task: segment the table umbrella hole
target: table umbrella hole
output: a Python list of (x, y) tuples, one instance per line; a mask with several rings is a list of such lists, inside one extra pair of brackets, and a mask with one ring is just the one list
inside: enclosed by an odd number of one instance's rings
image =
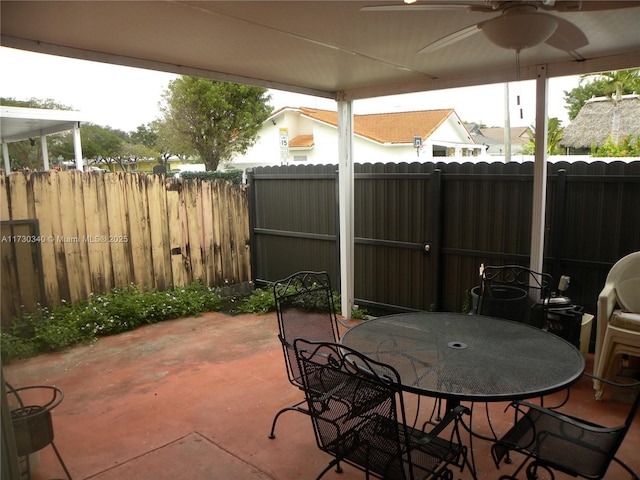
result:
[(462, 342), (453, 341), (448, 343), (448, 347), (455, 349), (466, 349), (468, 345)]

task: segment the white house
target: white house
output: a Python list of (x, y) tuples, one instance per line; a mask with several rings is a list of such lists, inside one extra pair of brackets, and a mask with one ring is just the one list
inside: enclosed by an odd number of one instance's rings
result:
[[(423, 161), (439, 160), (443, 157), (462, 157), (466, 161), (485, 156), (485, 146), (476, 143), (453, 109), (434, 110), (361, 115), (354, 115), (354, 163), (392, 163)], [(296, 108), (286, 107), (276, 111), (263, 123), (256, 144), (247, 151), (245, 155), (234, 157), (229, 167), (243, 169), (259, 166), (307, 164), (337, 164), (338, 146), (337, 123), (337, 112), (303, 107)]]

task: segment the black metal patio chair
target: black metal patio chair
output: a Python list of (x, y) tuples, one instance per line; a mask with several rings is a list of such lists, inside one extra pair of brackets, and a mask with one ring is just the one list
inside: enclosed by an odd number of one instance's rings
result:
[(344, 462), (364, 471), (366, 475), (391, 480), (404, 479), (453, 479), (453, 473), (449, 467), (453, 465), (462, 470), (466, 464), (473, 473), (467, 459), (467, 448), (461, 444), (458, 422), (462, 414), (468, 412), (465, 407), (459, 406), (447, 413), (443, 420), (427, 432), (407, 426), (399, 373), (392, 367), (373, 360), (354, 350), (338, 344), (297, 339), (294, 344), (304, 386), (306, 399), (312, 422), (318, 447), (335, 458), (318, 474), (318, 480), (334, 466), (340, 471), (340, 463)]
[[(282, 347), (288, 378), (291, 384), (302, 390), (303, 388), (300, 371), (295, 356), (293, 343), (296, 338), (305, 338), (321, 341), (335, 342), (339, 339), (338, 324), (330, 279), (326, 272), (301, 271), (281, 280), (276, 281), (273, 286), (279, 329), (279, 337)], [(300, 402), (282, 409), (275, 414), (269, 438), (275, 438), (275, 429), (277, 421), (280, 415), (288, 411), (296, 411), (307, 414), (304, 397)]]
[(550, 478), (555, 478), (554, 471), (588, 479), (604, 479), (610, 464), (613, 460), (621, 465), (631, 476), (635, 480), (639, 479), (638, 474), (615, 456), (640, 406), (640, 382), (620, 384), (584, 373), (588, 377), (595, 378), (609, 385), (629, 390), (636, 394), (623, 424), (611, 427), (602, 426), (591, 421), (562, 413), (523, 401), (517, 401), (510, 403), (516, 413), (516, 421), (510, 430), (496, 443), (492, 446), (492, 455), (498, 469), (501, 461), (513, 451), (523, 454), (525, 458), (512, 475), (502, 475), (499, 480), (513, 480), (526, 465), (526, 476), (528, 480), (540, 479), (545, 471)]
[(28, 386), (15, 388), (10, 384), (5, 382), (7, 389), (7, 399), (10, 404), (12, 425), (14, 433), (18, 457), (23, 458), (24, 469), (20, 476), (31, 479), (31, 472), (30, 455), (49, 445), (51, 445), (68, 479), (71, 480), (71, 476), (54, 442), (54, 432), (51, 412), (64, 398), (63, 392), (55, 386)]
[(543, 310), (539, 318), (530, 319), (531, 308), (540, 299), (546, 299), (550, 297), (553, 279), (551, 275), (546, 273), (540, 273), (518, 265), (507, 265), (503, 266), (486, 266), (483, 271), (476, 313), (482, 315), (497, 317), (525, 323), (530, 323), (540, 328), (544, 328), (544, 305), (540, 304)]
[[(534, 325), (539, 328), (545, 328), (547, 312), (547, 304), (540, 302), (536, 311), (535, 318), (531, 318), (531, 307), (536, 304), (538, 299), (545, 299), (550, 297), (553, 279), (551, 275), (546, 273), (540, 273), (519, 265), (506, 265), (502, 266), (487, 266), (483, 268), (477, 307), (475, 313)], [(487, 404), (485, 404), (485, 411), (490, 429), (495, 440), (497, 438), (493, 428)]]

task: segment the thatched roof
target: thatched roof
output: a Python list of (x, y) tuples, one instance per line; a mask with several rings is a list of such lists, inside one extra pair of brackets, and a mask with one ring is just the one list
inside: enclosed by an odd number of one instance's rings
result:
[(619, 139), (626, 135), (640, 135), (640, 94), (624, 95), (622, 100), (616, 104), (609, 97), (599, 97), (588, 100), (582, 108), (575, 119), (564, 129), (563, 138), (560, 142), (561, 146), (577, 148), (589, 148), (594, 144), (601, 147), (612, 133), (614, 122), (614, 117), (619, 118), (618, 125)]

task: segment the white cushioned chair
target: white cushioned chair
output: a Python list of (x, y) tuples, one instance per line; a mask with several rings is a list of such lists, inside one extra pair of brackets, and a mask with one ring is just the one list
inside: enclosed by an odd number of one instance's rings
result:
[[(617, 365), (614, 361), (620, 355), (626, 355), (640, 357), (640, 251), (629, 254), (619, 260), (611, 269), (607, 277), (605, 285), (598, 298), (597, 313), (597, 332), (594, 362), (594, 375), (605, 378), (611, 378)], [(596, 392), (596, 399), (600, 400), (602, 396), (603, 384), (594, 379), (594, 388)]]

